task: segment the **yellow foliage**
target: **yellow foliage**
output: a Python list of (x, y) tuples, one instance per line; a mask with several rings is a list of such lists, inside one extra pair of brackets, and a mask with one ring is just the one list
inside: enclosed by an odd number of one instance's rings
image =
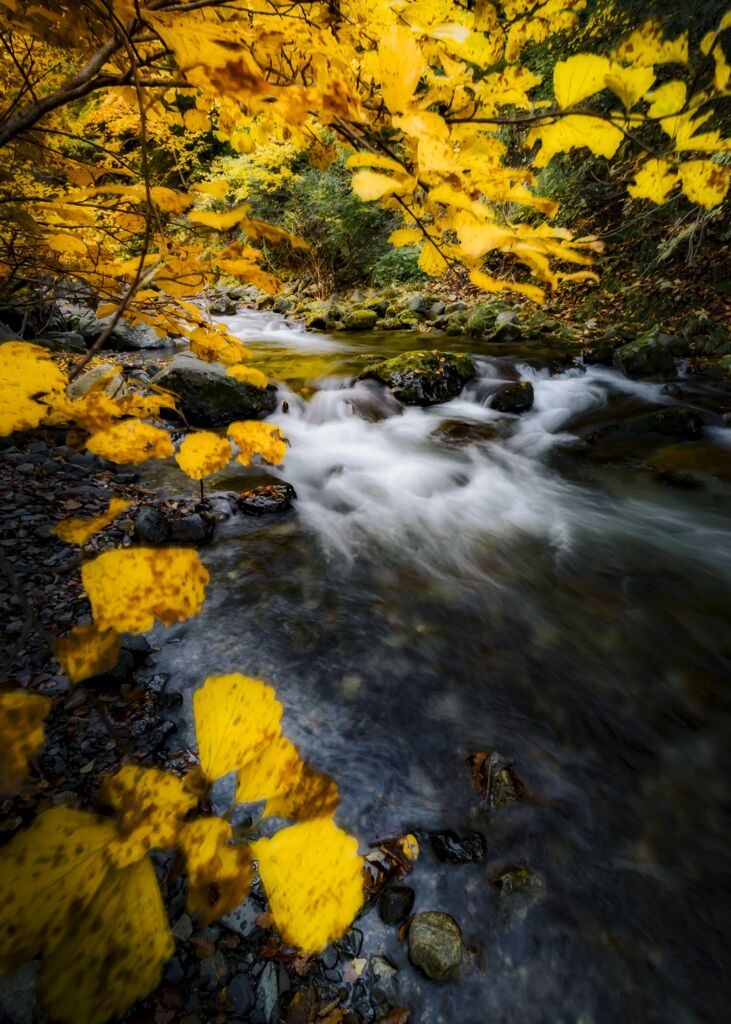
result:
[(568, 108), (602, 90), (606, 84), (605, 80), (610, 71), (610, 62), (608, 58), (592, 54), (578, 54), (563, 61), (557, 62), (554, 69), (554, 93), (561, 108)]
[(615, 59), (641, 67), (650, 67), (654, 65), (668, 63), (688, 63), (688, 38), (687, 31), (674, 40), (665, 39), (662, 22), (658, 17), (647, 21), (620, 44), (614, 52)]
[(229, 334), (223, 334), (216, 330), (200, 327), (196, 327), (190, 334), (190, 351), (200, 359), (204, 359), (208, 363), (221, 363), (225, 366), (234, 366), (251, 353), (240, 342)]
[(225, 180), (217, 180), (215, 181), (207, 181), (197, 183), (191, 187), (194, 191), (209, 195), (220, 201), (224, 201), (229, 189), (229, 183)]
[[(44, 720), (51, 707), (50, 698), (21, 691), (0, 693), (0, 796), (10, 795), (23, 783), (28, 771), (28, 763), (42, 748), (44, 741)], [(2, 941), (0, 936), (0, 950)]]
[(107, 848), (116, 836), (112, 822), (92, 814), (67, 808), (57, 807), (41, 812), (29, 828), (15, 836), (0, 852), (0, 969), (6, 972), (41, 953), (49, 953), (61, 944), (94, 895), (109, 868)]
[(85, 913), (77, 919), (67, 935), (67, 940), (58, 946), (43, 961), (41, 980), (44, 1010), (50, 1018), (69, 1024), (101, 1024), (124, 1013), (134, 1002), (146, 995), (159, 984), (163, 964), (173, 953), (174, 945), (154, 870), (148, 857), (120, 871), (110, 872), (98, 888)]
[(677, 181), (677, 175), (668, 162), (661, 160), (649, 158), (635, 176), (634, 182), (628, 187), (628, 193), (635, 199), (649, 199), (659, 204), (664, 202), (668, 194), (674, 187)]
[(165, 771), (127, 764), (114, 775), (105, 779), (100, 795), (102, 800), (115, 809), (119, 836), (110, 846), (109, 853), (114, 864), (122, 869), (140, 859), (153, 848), (166, 848), (174, 844), (183, 818), (197, 804), (197, 797), (186, 786), (184, 781)]
[(715, 163), (709, 160), (694, 160), (681, 163), (678, 169), (683, 191), (690, 200), (706, 208), (712, 208), (722, 202), (728, 190), (731, 179), (731, 167)]
[(67, 383), (65, 375), (52, 361), (48, 350), (40, 346), (24, 342), (8, 341), (0, 345), (0, 436), (5, 436), (17, 430), (29, 429), (37, 426), (48, 416), (48, 406), (39, 402), (45, 395), (50, 399), (61, 394)]
[(189, 548), (171, 548), (157, 549), (136, 547), (105, 552), (82, 565), (82, 581), (90, 601), (94, 620), (100, 629), (113, 628), (120, 632), (142, 633), (153, 627), (156, 618), (168, 626), (197, 614), (203, 601), (209, 576), (196, 551)]
[(545, 297), (543, 290), (537, 286), (523, 283), (519, 283), (495, 279), (480, 271), (474, 270), (470, 274), (470, 280), (478, 287), (487, 292), (498, 292), (504, 290), (511, 290), (523, 294), (537, 302), (543, 302)]
[(390, 111), (395, 114), (402, 113), (408, 108), (414, 92), (425, 67), (422, 52), (409, 28), (401, 25), (395, 25), (382, 36), (379, 45), (379, 64), (383, 98)]
[(230, 424), (227, 429), (227, 433), (239, 450), (237, 460), (246, 466), (250, 465), (253, 457), (258, 456), (268, 464), (281, 464), (286, 451), (286, 441), (282, 436), (278, 427), (274, 425), (257, 421), (237, 421)]
[(252, 851), (259, 864), (259, 869), (276, 926), (285, 941), (311, 954), (319, 952), (332, 940), (340, 936), (356, 916), (363, 899), (362, 859), (358, 854), (358, 842), (338, 828), (330, 818), (320, 818), (282, 829), (272, 839), (261, 839), (252, 844)]
[(304, 820), (333, 814), (339, 802), (338, 786), (333, 779), (312, 769), (302, 761), (296, 747), (284, 736), (271, 742), (264, 750), (239, 771), (236, 795), (236, 800), (243, 803), (267, 800), (264, 816), (292, 817)]
[(352, 182), (353, 189), (358, 196), (365, 201), (377, 200), (392, 194), (402, 194), (408, 190), (408, 179), (402, 178), (397, 178), (367, 170), (362, 170), (353, 175)]
[(229, 367), (226, 374), (238, 381), (248, 383), (258, 388), (266, 388), (269, 382), (265, 374), (254, 367), (239, 363)]
[(202, 687), (193, 694), (193, 705), (201, 768), (206, 779), (213, 780), (242, 767), (259, 753), (266, 745), (279, 737), (282, 706), (276, 699), (274, 689), (261, 681), (236, 673), (207, 679)]
[(136, 419), (127, 419), (91, 436), (86, 444), (88, 450), (113, 462), (121, 464), (138, 464), (150, 458), (166, 458), (174, 453), (172, 442), (167, 431)]
[(87, 247), (81, 239), (71, 234), (64, 233), (48, 236), (46, 239), (47, 244), (55, 251), (65, 254), (75, 254), (85, 256), (87, 255)]
[(606, 77), (606, 84), (620, 99), (628, 112), (647, 94), (656, 79), (652, 67), (646, 67), (626, 68), (613, 62), (610, 73)]
[(111, 498), (107, 511), (99, 516), (90, 519), (72, 518), (60, 521), (52, 528), (51, 533), (57, 536), (63, 541), (80, 545), (85, 544), (88, 539), (107, 525), (133, 504), (131, 502), (116, 498)]
[(176, 460), (181, 469), (192, 479), (200, 480), (223, 469), (229, 461), (232, 455), (230, 443), (226, 439), (208, 431), (203, 431), (191, 434), (184, 439), (176, 456)]
[(193, 132), (205, 132), (211, 129), (210, 117), (204, 112), (195, 108), (191, 108), (183, 113), (183, 121), (186, 129)]
[(230, 210), (218, 213), (213, 211), (196, 210), (192, 211), (188, 214), (188, 219), (194, 223), (198, 224), (218, 230), (229, 230), (238, 224), (247, 217), (250, 208), (247, 204)]
[(569, 151), (574, 148), (588, 147), (596, 156), (613, 157), (623, 138), (621, 130), (609, 122), (595, 119), (589, 115), (575, 114), (563, 117), (553, 123), (533, 129), (528, 136), (527, 145), (532, 146), (535, 141), (541, 140), (541, 148), (533, 164), (537, 167), (545, 167), (556, 153)]
[(70, 682), (75, 684), (111, 670), (117, 663), (121, 646), (121, 639), (114, 629), (100, 630), (96, 624), (88, 624), (75, 627), (69, 634), (56, 640), (54, 647), (54, 652)]
[(197, 915), (197, 927), (204, 927), (240, 904), (247, 896), (253, 880), (253, 864), (249, 848), (230, 845), (232, 831), (228, 822), (218, 817), (196, 819), (186, 824), (181, 829), (178, 838), (178, 844), (185, 857), (188, 877), (188, 910)]

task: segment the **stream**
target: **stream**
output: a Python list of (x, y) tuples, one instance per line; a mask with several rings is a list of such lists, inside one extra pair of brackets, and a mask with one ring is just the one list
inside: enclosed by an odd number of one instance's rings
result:
[[(461, 925), (466, 952), (456, 979), (431, 983), (409, 965), (406, 944), (372, 912), (357, 924), (364, 933), (363, 956), (388, 954), (398, 966), (391, 1001), (411, 1008), (413, 1024), (688, 1022), (722, 1019), (726, 1003), (724, 927), (729, 917), (727, 826), (731, 565), (731, 429), (711, 413), (701, 441), (679, 443), (656, 437), (587, 444), (591, 432), (634, 412), (677, 401), (660, 382), (632, 382), (610, 368), (557, 367), (539, 350), (409, 333), (321, 335), (269, 313), (248, 311), (221, 320), (254, 351), (257, 365), (279, 384), (280, 409), (271, 417), (291, 443), (282, 468), (227, 470), (210, 479), (209, 492), (231, 492), (272, 477), (289, 481), (298, 493), (294, 511), (279, 519), (230, 517), (202, 553), (212, 579), (199, 617), (154, 635), (161, 648), (156, 665), (185, 696), (185, 727), (192, 742), (190, 696), (208, 675), (239, 670), (273, 684), (285, 708), (284, 727), (309, 762), (337, 778), (341, 793), (338, 823), (358, 836), (363, 853), (377, 838), (433, 828), (484, 832), (488, 849), (485, 863), (457, 865), (437, 862), (426, 838), (409, 882), (416, 890), (415, 910), (445, 910)], [(431, 347), (474, 352), (479, 374), (455, 400), (432, 408), (403, 407), (376, 382), (351, 383), (369, 352), (385, 356)], [(524, 801), (487, 813), (464, 760), (473, 751), (495, 751), (512, 758), (526, 788)], [(486, 403), (500, 380), (531, 379), (535, 389), (535, 407), (520, 417), (498, 413)], [(697, 486), (677, 471), (690, 444), (721, 469)], [(534, 877), (529, 891), (502, 892), (489, 880), (516, 863), (528, 866)], [(190, 481), (168, 464), (151, 468), (146, 479), (174, 493), (190, 494)], [(692, 405), (708, 410), (710, 398), (703, 384), (689, 382)]]

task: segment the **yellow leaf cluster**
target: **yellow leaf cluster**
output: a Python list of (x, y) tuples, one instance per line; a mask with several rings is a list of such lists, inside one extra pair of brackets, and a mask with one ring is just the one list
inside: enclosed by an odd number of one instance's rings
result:
[(286, 441), (282, 436), (278, 427), (271, 424), (255, 421), (237, 421), (229, 424), (227, 431), (228, 435), (239, 450), (237, 460), (246, 466), (250, 465), (253, 457), (258, 456), (268, 464), (281, 464), (286, 451)]
[(232, 455), (230, 443), (226, 439), (207, 431), (201, 431), (187, 436), (183, 441), (176, 456), (176, 460), (181, 469), (192, 479), (200, 480), (223, 469), (228, 463)]
[(61, 394), (67, 383), (65, 375), (51, 359), (49, 351), (40, 346), (24, 342), (8, 341), (0, 345), (0, 436), (5, 436), (17, 430), (29, 429), (37, 426), (48, 416), (49, 408), (43, 402)]
[(54, 526), (51, 532), (62, 540), (71, 543), (82, 545), (92, 536), (102, 529), (133, 504), (131, 502), (116, 498), (112, 498), (109, 503), (107, 511), (99, 516), (90, 519), (72, 518), (61, 521)]
[[(2, 741), (0, 748), (0, 795), (7, 796), (11, 794), (20, 786), (27, 774), (29, 760), (37, 754), (43, 746), (44, 738), (43, 723), (51, 707), (50, 698), (21, 691), (12, 691), (0, 694), (0, 737)], [(0, 939), (0, 951), (2, 947)]]
[(174, 450), (170, 436), (165, 430), (137, 419), (127, 419), (108, 428), (92, 435), (86, 443), (88, 450), (113, 462), (121, 464), (138, 464), (151, 458), (165, 458), (173, 455)]
[(269, 382), (265, 374), (256, 368), (243, 364), (235, 364), (227, 369), (227, 374), (238, 381), (248, 383), (258, 388), (262, 389), (267, 387)]

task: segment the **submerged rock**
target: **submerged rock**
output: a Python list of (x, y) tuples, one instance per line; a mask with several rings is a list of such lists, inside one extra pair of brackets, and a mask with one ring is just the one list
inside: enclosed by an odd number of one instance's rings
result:
[(357, 331), (362, 331), (371, 330), (375, 325), (378, 318), (376, 311), (368, 309), (351, 310), (345, 317), (344, 322), (346, 330)]
[(238, 381), (226, 374), (226, 368), (219, 363), (207, 363), (188, 353), (181, 353), (173, 358), (168, 365), (153, 378), (153, 383), (172, 392), (179, 398), (180, 410), (192, 426), (224, 426), (237, 419), (258, 419), (272, 412), (276, 406), (276, 390), (273, 384), (261, 389), (245, 381)]
[(440, 861), (454, 864), (477, 863), (484, 861), (487, 851), (485, 837), (479, 832), (468, 833), (461, 837), (452, 831), (445, 830), (430, 833), (430, 839), (433, 851)]
[(458, 924), (450, 915), (440, 912), (428, 911), (416, 915), (411, 922), (408, 935), (410, 959), (418, 967), (431, 979), (441, 978), (460, 963), (462, 956), (462, 945), (461, 932)]
[(414, 903), (415, 893), (412, 888), (402, 885), (386, 885), (381, 889), (378, 899), (378, 914), (385, 923), (391, 925), (399, 924), (408, 917)]
[(697, 411), (687, 406), (673, 405), (659, 410), (631, 418), (624, 423), (625, 428), (634, 434), (656, 433), (669, 437), (692, 440), (698, 438), (702, 434), (703, 426), (703, 418)]
[(501, 412), (518, 414), (527, 411), (533, 406), (534, 398), (534, 392), (533, 385), (525, 380), (517, 382), (512, 382), (501, 385), (494, 395), (491, 404), (493, 408)]
[(235, 499), (240, 510), (246, 514), (255, 516), (282, 513), (291, 508), (292, 500), (296, 498), (296, 492), (290, 484), (283, 482), (282, 483), (264, 484), (244, 491)]
[(466, 383), (475, 376), (475, 366), (470, 356), (460, 353), (448, 353), (435, 350), (411, 352), (367, 367), (356, 379), (375, 379), (387, 386), (398, 400), (406, 404), (426, 406), (443, 402), (459, 394)]

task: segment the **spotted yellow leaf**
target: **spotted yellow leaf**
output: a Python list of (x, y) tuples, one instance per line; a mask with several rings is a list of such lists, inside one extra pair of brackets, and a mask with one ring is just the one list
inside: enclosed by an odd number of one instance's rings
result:
[(384, 101), (391, 112), (395, 114), (402, 113), (408, 109), (414, 92), (421, 76), (426, 69), (423, 54), (410, 27), (403, 25), (390, 27), (382, 36), (378, 47), (380, 76)]
[(63, 807), (55, 807), (40, 813), (29, 828), (15, 836), (0, 852), (0, 966), (5, 972), (42, 953), (48, 953), (61, 943), (95, 893), (109, 869), (108, 846), (116, 837), (112, 822), (92, 814)]
[(91, 436), (86, 445), (88, 450), (113, 462), (120, 464), (138, 464), (151, 458), (166, 458), (174, 454), (172, 442), (167, 431), (137, 419), (127, 419)]
[(635, 199), (648, 199), (659, 204), (663, 203), (668, 194), (675, 186), (677, 182), (677, 174), (667, 161), (652, 158), (647, 160), (635, 176), (634, 182), (628, 186), (628, 193)]
[(197, 614), (204, 599), (209, 576), (196, 551), (191, 548), (169, 548), (157, 549), (140, 547), (107, 551), (82, 565), (82, 581), (90, 601), (94, 620), (100, 629), (113, 628), (120, 632), (141, 633), (151, 629), (156, 619), (168, 626)]
[(27, 774), (29, 760), (41, 750), (44, 742), (44, 721), (51, 707), (51, 698), (21, 691), (13, 691), (0, 694), (0, 795), (10, 795), (21, 785)]
[(618, 60), (639, 67), (649, 67), (657, 64), (672, 63), (688, 63), (688, 33), (684, 32), (674, 40), (665, 39), (662, 21), (657, 17), (647, 21), (627, 37), (615, 50), (614, 57)]
[(316, 771), (303, 762), (296, 747), (284, 736), (273, 741), (259, 754), (245, 765), (238, 773), (236, 800), (240, 802), (256, 802), (267, 799), (264, 816), (294, 817), (303, 820), (333, 814), (339, 802), (338, 786), (333, 779)]
[(646, 94), (654, 84), (655, 76), (652, 67), (632, 67), (628, 68), (616, 63), (612, 63), (611, 68), (606, 77), (606, 85), (619, 97), (627, 111), (631, 110)]
[(731, 177), (731, 167), (724, 165), (718, 164), (710, 160), (692, 160), (679, 164), (679, 174), (683, 191), (690, 200), (706, 208), (711, 208), (720, 204), (723, 200), (728, 190)]
[(574, 148), (587, 147), (595, 155), (609, 158), (613, 156), (623, 139), (622, 131), (614, 125), (587, 115), (574, 114), (562, 118), (553, 123), (532, 130), (528, 136), (528, 146), (539, 140), (542, 146), (534, 161), (535, 167), (545, 167), (556, 153), (569, 151)]
[(190, 335), (190, 348), (194, 355), (208, 362), (219, 362), (227, 366), (234, 365), (251, 353), (236, 339), (218, 332), (199, 327), (193, 330)]
[(243, 766), (281, 735), (280, 721), (283, 708), (276, 698), (274, 689), (259, 680), (236, 673), (227, 675), (207, 678), (203, 686), (193, 694), (193, 705), (201, 768), (206, 778), (213, 781)]
[(268, 380), (265, 374), (256, 368), (245, 364), (235, 364), (227, 369), (227, 375), (228, 375), (241, 382), (249, 383), (258, 388), (266, 388), (268, 385)]
[(42, 1001), (46, 1016), (66, 1024), (100, 1024), (122, 1015), (133, 1003), (147, 995), (159, 984), (163, 965), (173, 953), (174, 945), (154, 870), (148, 857), (120, 871), (110, 871), (83, 914), (77, 918), (67, 937), (43, 962), (41, 978)]
[(67, 635), (56, 640), (53, 651), (71, 683), (75, 684), (111, 670), (117, 663), (121, 647), (121, 640), (118, 633), (112, 629), (101, 629), (95, 624), (77, 626)]
[(276, 926), (285, 941), (310, 954), (318, 953), (331, 941), (341, 937), (351, 924), (361, 906), (363, 896), (362, 859), (358, 854), (358, 845), (356, 839), (339, 829), (331, 818), (319, 818), (282, 829), (271, 839), (261, 839), (252, 844), (252, 851), (259, 864), (259, 869)]
[(65, 373), (52, 361), (48, 350), (40, 346), (24, 342), (8, 341), (0, 345), (0, 436), (5, 436), (17, 430), (28, 429), (38, 426), (49, 414), (49, 406), (41, 401), (44, 396), (60, 395), (67, 384)]
[(232, 831), (230, 825), (220, 817), (198, 819), (185, 824), (178, 835), (178, 845), (185, 857), (188, 880), (188, 911), (197, 914), (197, 927), (204, 927), (240, 904), (247, 897), (253, 878), (253, 868), (252, 857), (248, 847), (231, 845)]
[(109, 503), (107, 511), (99, 516), (88, 519), (78, 518), (72, 518), (61, 521), (52, 528), (51, 532), (65, 542), (83, 545), (92, 536), (107, 525), (128, 508), (131, 507), (132, 503), (118, 498), (112, 498)]
[(201, 431), (189, 435), (184, 439), (176, 456), (176, 460), (181, 469), (192, 479), (200, 480), (223, 469), (229, 461), (232, 455), (230, 443), (226, 439), (208, 431)]
[(87, 247), (80, 238), (69, 233), (61, 233), (46, 237), (46, 241), (50, 248), (63, 254), (68, 254), (87, 255)]
[(250, 465), (253, 457), (258, 456), (268, 464), (278, 464), (282, 462), (286, 451), (286, 442), (277, 426), (259, 421), (237, 421), (229, 424), (227, 431), (228, 435), (239, 450), (237, 460), (246, 466)]
[(407, 191), (408, 179), (401, 177), (393, 177), (368, 170), (364, 170), (354, 173), (352, 180), (352, 189), (363, 201), (370, 201), (377, 200), (392, 194), (402, 194)]

